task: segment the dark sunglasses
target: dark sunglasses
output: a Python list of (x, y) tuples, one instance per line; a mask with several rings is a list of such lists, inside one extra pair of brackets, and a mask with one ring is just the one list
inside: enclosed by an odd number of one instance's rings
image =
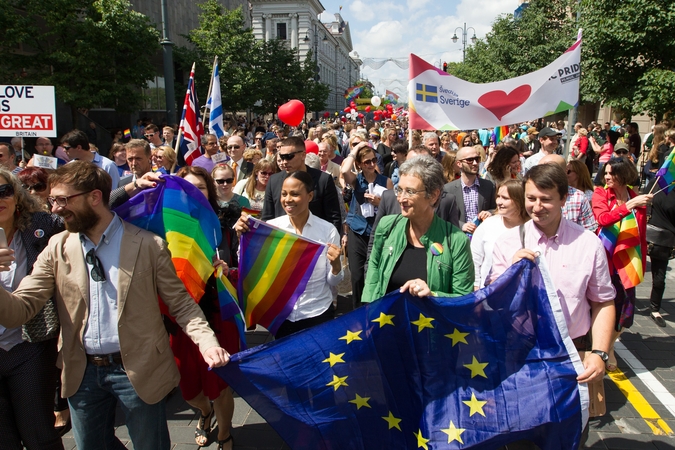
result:
[(372, 158), (370, 159), (364, 160), (360, 163), (363, 165), (375, 165), (377, 160), (376, 158)]
[(475, 157), (466, 158), (461, 160), (462, 162), (471, 163), (478, 163), (481, 161), (481, 157), (479, 156)]
[(301, 150), (298, 151), (292, 152), (287, 154), (283, 154), (279, 153), (278, 155), (280, 159), (284, 161), (288, 161), (292, 160), (295, 156), (296, 154), (304, 152)]
[(626, 150), (620, 149), (622, 150), (616, 150), (615, 153), (620, 154), (626, 154), (630, 153)]
[(0, 185), (0, 198), (6, 198), (13, 197), (15, 192), (13, 186), (10, 184), (3, 184), (5, 185)]
[(92, 278), (95, 282), (101, 282), (106, 281), (105, 274), (103, 270), (102, 265), (99, 259), (96, 255), (94, 249), (90, 249), (86, 255), (86, 263), (93, 266), (91, 270), (90, 274)]
[(217, 179), (213, 180), (218, 184), (220, 185), (227, 184), (231, 184), (234, 182), (234, 178), (227, 178), (225, 179)]
[(274, 174), (273, 172), (269, 172), (261, 171), (257, 173), (260, 175), (270, 176)]
[(22, 185), (25, 190), (30, 191), (32, 190), (36, 192), (43, 192), (47, 187), (45, 183), (39, 182), (33, 185)]
[(242, 146), (238, 145), (228, 145), (230, 146), (226, 146), (227, 151), (228, 150), (234, 149), (238, 149)]

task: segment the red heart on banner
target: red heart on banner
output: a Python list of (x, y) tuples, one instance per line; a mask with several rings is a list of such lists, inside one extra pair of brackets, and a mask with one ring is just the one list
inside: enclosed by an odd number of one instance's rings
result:
[(524, 103), (529, 97), (531, 93), (531, 87), (528, 85), (521, 85), (508, 94), (506, 92), (499, 90), (488, 92), (479, 97), (478, 103), (491, 112), (496, 116), (498, 120)]

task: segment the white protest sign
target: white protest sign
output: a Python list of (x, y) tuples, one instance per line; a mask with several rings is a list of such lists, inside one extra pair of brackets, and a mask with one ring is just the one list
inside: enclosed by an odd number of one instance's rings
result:
[(54, 157), (35, 154), (33, 157), (33, 166), (48, 169), (56, 169), (58, 164), (57, 158)]
[(55, 91), (53, 86), (9, 85), (0, 85), (0, 137), (57, 137), (56, 124)]
[(228, 161), (230, 159), (227, 153), (221, 152), (220, 152), (211, 156), (211, 158), (214, 163), (215, 164), (224, 163)]

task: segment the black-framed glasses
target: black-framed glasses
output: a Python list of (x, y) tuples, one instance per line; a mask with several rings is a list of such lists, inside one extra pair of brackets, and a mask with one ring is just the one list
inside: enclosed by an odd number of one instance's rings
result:
[(55, 204), (63, 209), (67, 206), (68, 200), (89, 193), (93, 191), (91, 190), (79, 193), (68, 196), (48, 197), (47, 199), (49, 203), (52, 208)]
[(66, 151), (67, 151), (72, 148), (73, 148), (72, 146), (64, 145), (60, 146)]
[(93, 266), (90, 272), (91, 278), (96, 282), (101, 282), (106, 281), (106, 277), (100, 259), (96, 255), (93, 248), (86, 253), (86, 263)]
[(43, 192), (47, 187), (45, 183), (39, 182), (37, 183), (32, 185), (28, 185), (24, 184), (22, 186), (25, 190), (30, 191), (32, 190), (36, 192)]
[(226, 178), (224, 179), (217, 179), (213, 180), (218, 184), (220, 185), (227, 184), (231, 184), (234, 182), (234, 178)]
[(0, 185), (0, 198), (8, 198), (13, 197), (15, 192), (13, 186), (10, 184), (2, 184), (4, 185)]
[(479, 156), (475, 156), (477, 157), (471, 157), (462, 159), (461, 162), (465, 162), (470, 164), (473, 163), (478, 163), (481, 161), (481, 157)]
[(234, 149), (238, 149), (242, 146), (238, 145), (229, 145), (225, 148), (228, 150)]
[(295, 156), (296, 154), (305, 152), (303, 150), (300, 150), (286, 154), (283, 154), (279, 153), (278, 155), (280, 159), (284, 161), (288, 161), (292, 160)]
[(375, 165), (377, 160), (376, 158), (372, 158), (370, 159), (364, 160), (360, 163), (363, 165)]

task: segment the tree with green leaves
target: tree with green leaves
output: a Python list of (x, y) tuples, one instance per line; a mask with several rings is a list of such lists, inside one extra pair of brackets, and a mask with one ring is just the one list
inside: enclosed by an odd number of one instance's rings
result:
[(675, 94), (672, 89), (675, 84), (675, 37), (675, 3), (671, 0), (635, 0), (628, 2), (604, 0), (581, 0), (581, 25), (584, 30), (584, 40), (582, 50), (582, 72), (581, 83), (584, 100), (601, 101), (606, 105), (622, 109), (628, 113), (637, 114), (644, 112), (658, 119), (675, 108)]
[(0, 77), (4, 82), (55, 86), (56, 98), (71, 106), (74, 118), (77, 108), (110, 107), (123, 112), (131, 112), (141, 107), (143, 98), (139, 87), (147, 87), (147, 81), (155, 77), (155, 68), (148, 56), (156, 53), (159, 49), (159, 32), (146, 16), (132, 10), (129, 1), (123, 0), (0, 0), (0, 27), (3, 31), (3, 43), (0, 47)]
[(283, 40), (256, 41), (250, 28), (245, 28), (245, 21), (241, 8), (226, 11), (217, 0), (209, 0), (199, 5), (202, 11), (199, 17), (200, 27), (191, 31), (187, 37), (193, 48), (177, 48), (177, 60), (185, 70), (189, 70), (193, 61), (197, 62), (196, 73), (198, 90), (207, 93), (214, 56), (219, 56), (222, 102), (224, 109), (231, 111), (242, 111), (250, 108), (263, 113), (275, 112), (279, 106), (291, 99), (299, 99), (304, 103), (308, 111), (324, 109), (329, 90), (325, 85), (314, 81), (314, 63), (309, 53), (304, 65), (298, 60), (297, 49), (290, 49)]
[(499, 16), (493, 24), (492, 29), (486, 36), (467, 48), (465, 61), (461, 63), (449, 63), (448, 71), (458, 77), (471, 82), (484, 83), (508, 79), (535, 71), (551, 63), (573, 43), (576, 36), (576, 27), (571, 13), (576, 2), (572, 0), (533, 0), (523, 12), (521, 17), (516, 19), (512, 14)]

